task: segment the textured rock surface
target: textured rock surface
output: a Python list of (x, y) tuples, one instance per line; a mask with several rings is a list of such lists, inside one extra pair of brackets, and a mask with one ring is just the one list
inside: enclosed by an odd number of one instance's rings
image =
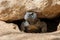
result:
[(11, 20), (9, 21), (14, 20), (22, 19), (26, 11), (32, 11), (37, 12), (39, 18), (53, 18), (57, 16), (60, 16), (60, 7), (59, 9), (60, 5), (60, 0), (0, 0), (0, 20), (5, 20), (3, 21)]
[[(60, 30), (58, 31), (53, 32), (49, 33), (24, 33), (20, 32), (17, 25), (12, 23), (8, 23), (1, 21), (0, 22), (0, 40), (56, 40), (60, 40)], [(38, 38), (39, 39), (37, 39), (37, 38)]]
[(11, 33), (3, 35), (0, 36), (0, 40), (60, 40), (60, 32), (55, 32), (57, 33), (50, 33), (46, 34), (48, 33), (44, 34), (38, 34), (37, 32), (37, 34), (25, 33)]
[[(5, 22), (6, 20), (17, 20), (17, 19), (21, 19), (23, 16), (24, 15), (23, 13), (25, 12), (25, 7), (24, 7), (24, 4), (22, 3), (25, 2), (23, 0), (22, 1), (21, 0), (0, 0), (0, 20), (4, 20)], [(23, 1), (23, 2), (22, 2)]]
[(57, 31), (60, 30), (60, 22), (59, 25), (57, 27)]
[(0, 35), (2, 35), (8, 33), (16, 32), (20, 32), (17, 25), (16, 25), (12, 23), (6, 23), (2, 21), (0, 21)]

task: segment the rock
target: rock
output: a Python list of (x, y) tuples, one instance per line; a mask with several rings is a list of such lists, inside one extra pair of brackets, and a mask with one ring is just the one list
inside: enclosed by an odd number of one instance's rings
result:
[(0, 35), (2, 35), (8, 33), (16, 32), (20, 32), (17, 25), (12, 23), (8, 23), (1, 21), (0, 22)]
[(42, 13), (44, 16), (44, 17), (48, 18), (52, 18), (59, 17), (60, 15), (60, 7), (59, 9), (60, 6), (60, 2), (59, 4), (60, 0), (49, 0), (50, 2), (49, 1), (48, 6), (43, 9)]
[(57, 33), (46, 33), (42, 34), (36, 33), (37, 34), (33, 33), (34, 34), (30, 33), (12, 33), (0, 36), (0, 40), (60, 40), (60, 32), (55, 32)]
[(54, 18), (58, 16), (60, 16), (60, 0), (0, 0), (0, 20), (9, 21), (18, 20), (19, 19), (23, 19), (23, 17), (26, 11), (32, 11), (37, 12), (38, 18)]
[(59, 25), (57, 27), (57, 31), (60, 30), (60, 22)]
[[(23, 2), (20, 0), (0, 0), (0, 20), (8, 21), (7, 20), (9, 21), (16, 20), (23, 18), (24, 13), (25, 11), (25, 7), (23, 3), (24, 1)], [(22, 3), (22, 4), (21, 5), (21, 3)]]

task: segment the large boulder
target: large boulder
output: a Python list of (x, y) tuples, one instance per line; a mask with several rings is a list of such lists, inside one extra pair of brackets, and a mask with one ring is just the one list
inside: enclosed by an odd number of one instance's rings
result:
[(34, 34), (30, 33), (9, 33), (8, 35), (8, 33), (0, 36), (0, 40), (60, 40), (60, 32), (57, 31), (56, 33), (41, 33), (43, 34), (35, 33), (37, 34), (33, 33)]
[(11, 21), (21, 19), (23, 19), (24, 15), (26, 11), (32, 11), (36, 12), (39, 18), (54, 18), (58, 16), (60, 16), (60, 0), (0, 0), (0, 20), (2, 20), (7, 21), (7, 20)]
[(3, 22), (4, 21), (0, 21), (0, 36), (8, 33), (8, 34), (14, 32), (20, 32), (18, 26), (16, 24)]

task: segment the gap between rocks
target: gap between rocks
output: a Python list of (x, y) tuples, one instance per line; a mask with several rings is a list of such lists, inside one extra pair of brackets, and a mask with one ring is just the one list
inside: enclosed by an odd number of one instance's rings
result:
[[(49, 19), (45, 18), (40, 18), (40, 20), (46, 22), (47, 24), (47, 33), (48, 33), (52, 32), (57, 31), (57, 27), (59, 23), (60, 17), (56, 17), (58, 18)], [(19, 29), (20, 29), (20, 27), (21, 23), (25, 20), (23, 19), (14, 21), (10, 22), (6, 22), (8, 23), (12, 23), (17, 24)]]

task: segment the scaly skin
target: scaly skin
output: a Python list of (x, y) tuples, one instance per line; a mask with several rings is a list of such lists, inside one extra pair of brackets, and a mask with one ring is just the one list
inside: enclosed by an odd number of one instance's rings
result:
[[(43, 32), (47, 32), (47, 24), (45, 22), (41, 22), (37, 17), (37, 16), (38, 15), (33, 12), (27, 12), (25, 15), (24, 19), (26, 20), (23, 22), (22, 21), (21, 27), (21, 31), (26, 31), (24, 32), (32, 33)], [(27, 14), (28, 14), (28, 15), (27, 16)]]

